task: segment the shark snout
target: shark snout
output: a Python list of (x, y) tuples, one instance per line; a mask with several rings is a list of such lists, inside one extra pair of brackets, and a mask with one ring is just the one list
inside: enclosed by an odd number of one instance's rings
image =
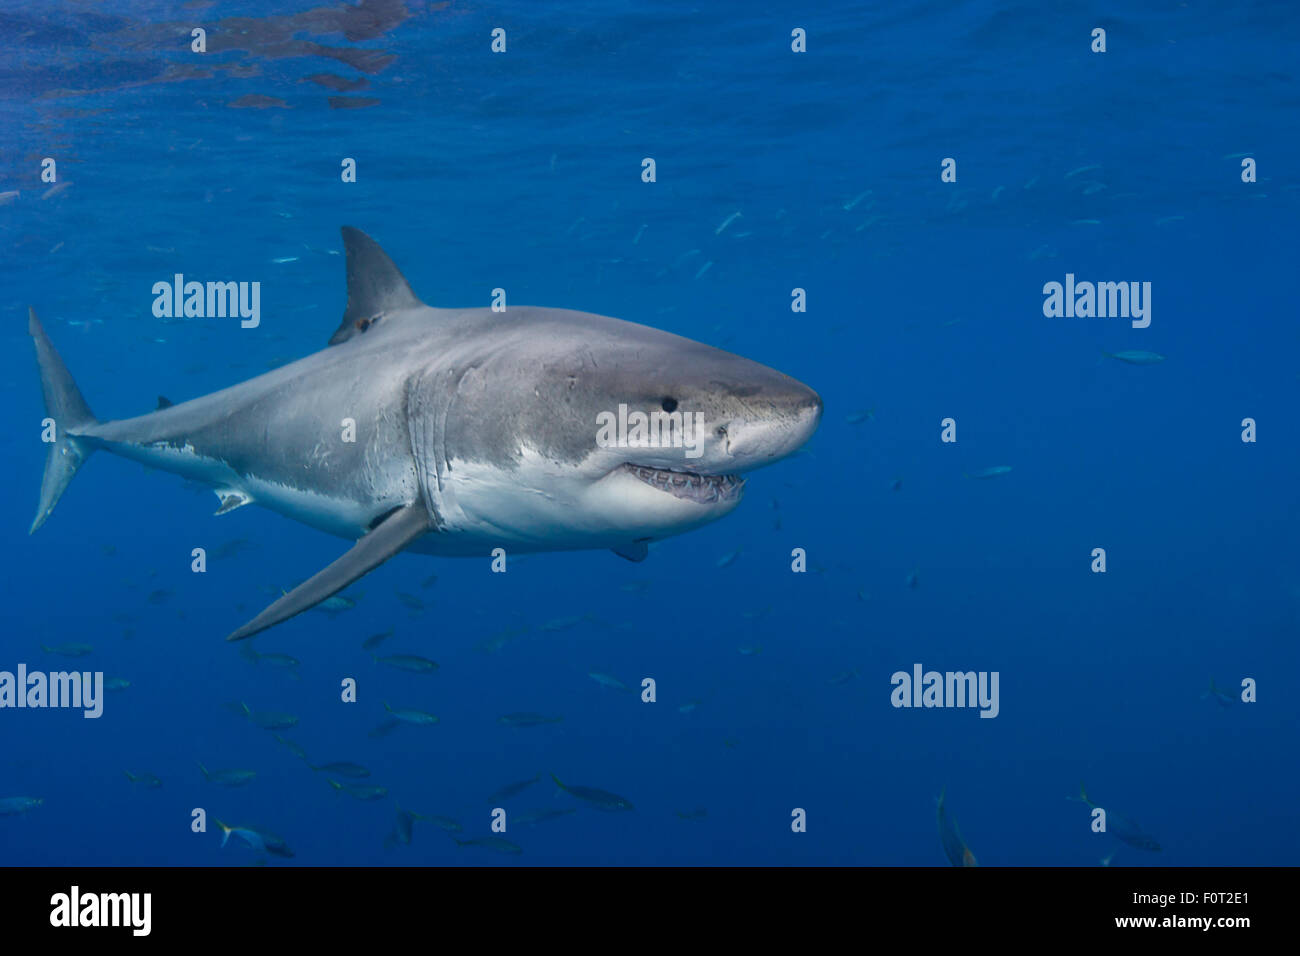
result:
[(798, 382), (794, 382), (778, 396), (770, 396), (761, 408), (732, 419), (725, 426), (727, 454), (731, 460), (728, 471), (741, 472), (763, 466), (795, 453), (812, 437), (820, 423), (824, 404), (816, 392)]
[(816, 431), (820, 423), (824, 407), (820, 395), (810, 388), (799, 383), (798, 388), (792, 395), (788, 405), (793, 421), (787, 436), (787, 447), (780, 456), (792, 454), (804, 445)]
[(824, 409), (823, 402), (818, 393), (805, 386), (803, 392), (798, 401), (796, 406), (798, 413), (809, 423), (809, 430), (805, 442), (814, 433), (819, 425)]

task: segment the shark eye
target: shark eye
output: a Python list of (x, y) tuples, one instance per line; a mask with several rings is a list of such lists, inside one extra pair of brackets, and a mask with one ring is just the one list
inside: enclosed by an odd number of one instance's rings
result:
[(664, 412), (671, 413), (675, 411), (678, 407), (678, 403), (676, 399), (670, 396), (662, 399), (661, 406)]

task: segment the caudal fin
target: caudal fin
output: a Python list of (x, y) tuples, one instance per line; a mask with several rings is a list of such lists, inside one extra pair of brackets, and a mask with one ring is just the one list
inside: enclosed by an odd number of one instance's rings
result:
[(37, 513), (28, 533), (33, 533), (43, 525), (80, 466), (94, 450), (76, 437), (76, 430), (97, 422), (63, 362), (48, 338), (33, 309), (29, 308), (29, 332), (35, 344), (47, 418), (53, 420), (53, 441), (49, 445)]

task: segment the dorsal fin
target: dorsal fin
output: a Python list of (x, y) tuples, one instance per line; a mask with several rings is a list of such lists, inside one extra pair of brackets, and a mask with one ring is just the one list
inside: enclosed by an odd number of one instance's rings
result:
[(348, 302), (341, 324), (329, 341), (330, 345), (338, 344), (366, 331), (390, 312), (417, 307), (423, 304), (412, 292), (404, 276), (380, 246), (366, 234), (352, 227), (344, 226), (341, 231), (346, 255)]
[(155, 410), (161, 410), (172, 407), (174, 403), (165, 396), (159, 395), (157, 401), (157, 406)]

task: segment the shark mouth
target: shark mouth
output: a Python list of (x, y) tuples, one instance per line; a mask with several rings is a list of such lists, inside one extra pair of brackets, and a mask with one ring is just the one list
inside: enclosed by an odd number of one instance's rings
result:
[(738, 476), (726, 475), (712, 475), (681, 472), (628, 464), (621, 465), (621, 469), (653, 487), (679, 498), (702, 504), (709, 504), (734, 500), (741, 496), (745, 479)]

